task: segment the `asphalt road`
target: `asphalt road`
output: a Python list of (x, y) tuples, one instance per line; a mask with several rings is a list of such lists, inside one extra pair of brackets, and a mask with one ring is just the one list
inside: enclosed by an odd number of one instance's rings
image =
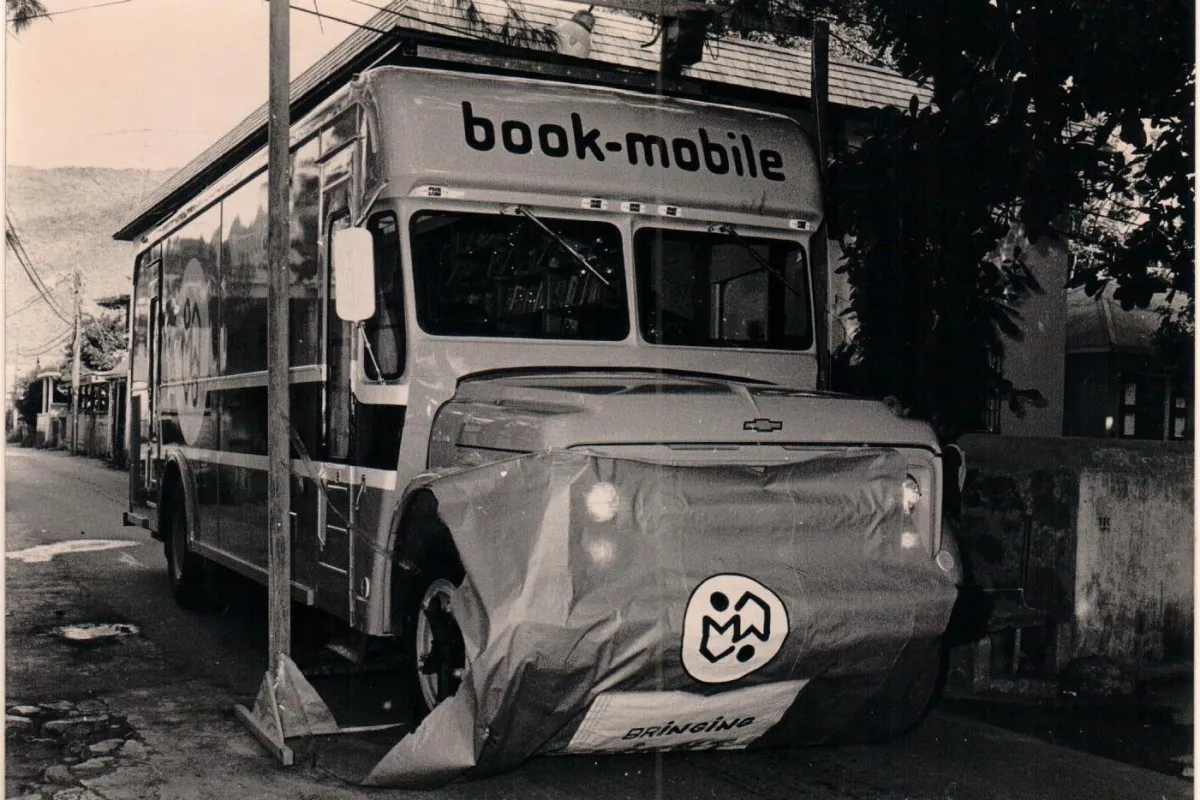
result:
[[(325, 738), (315, 743), (292, 769), (279, 768), (230, 712), (235, 702), (252, 704), (266, 667), (266, 627), (262, 593), (243, 586), (223, 613), (195, 614), (177, 609), (168, 594), (161, 546), (144, 531), (120, 526), (127, 477), (96, 462), (59, 453), (10, 448), (6, 452), (6, 798), (39, 791), (48, 799), (65, 786), (81, 787), (78, 798), (348, 798), (401, 796), (404, 792), (366, 789), (346, 781), (398, 734)], [(1052, 744), (956, 715), (934, 711), (918, 730), (895, 742), (878, 746), (599, 758), (569, 757), (536, 759), (510, 774), (419, 795), (432, 798), (756, 798), (885, 799), (1180, 798), (1193, 796), (1191, 783)], [(342, 723), (403, 716), (403, 705), (384, 676), (372, 675), (321, 683)], [(83, 716), (94, 721), (92, 731), (48, 733), (47, 718)], [(89, 624), (114, 624), (119, 636), (72, 642), (62, 631), (89, 631)], [(90, 758), (121, 739), (136, 742), (101, 758)], [(56, 786), (43, 770), (57, 765)]]

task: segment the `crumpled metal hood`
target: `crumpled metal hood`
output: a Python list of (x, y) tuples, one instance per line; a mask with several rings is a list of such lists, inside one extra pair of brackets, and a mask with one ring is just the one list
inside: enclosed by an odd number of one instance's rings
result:
[(794, 389), (715, 376), (654, 372), (573, 371), (531, 374), (504, 374), (464, 379), (454, 398), (441, 409), (433, 429), (430, 466), (462, 463), (456, 451), (473, 448), (520, 453), (585, 446), (654, 444), (663, 445), (884, 445), (938, 449), (933, 432), (925, 422), (900, 418), (881, 402), (830, 393)]

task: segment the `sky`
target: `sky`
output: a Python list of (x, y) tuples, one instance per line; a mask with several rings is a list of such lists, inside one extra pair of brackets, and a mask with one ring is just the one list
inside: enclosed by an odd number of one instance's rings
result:
[[(266, 101), (268, 74), (268, 4), (263, 0), (135, 0), (96, 6), (106, 0), (42, 0), (53, 18), (37, 20), (18, 36), (5, 36), (6, 164), (40, 167), (81, 166), (146, 169), (181, 167)], [(294, 10), (291, 14), (291, 69), (293, 78), (353, 32), (351, 26)], [(355, 22), (365, 22), (375, 11), (354, 0), (291, 0), (294, 4)], [(387, 0), (365, 0), (379, 7)]]

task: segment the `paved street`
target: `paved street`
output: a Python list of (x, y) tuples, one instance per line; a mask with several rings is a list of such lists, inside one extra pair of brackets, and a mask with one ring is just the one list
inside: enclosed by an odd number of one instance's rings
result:
[[(145, 531), (120, 526), (127, 476), (96, 462), (59, 453), (9, 448), (6, 452), (6, 710), (6, 797), (79, 798), (348, 798), (400, 796), (402, 792), (364, 789), (341, 780), (387, 742), (342, 738), (320, 741), (294, 769), (279, 769), (231, 713), (235, 702), (252, 703), (265, 667), (266, 624), (259, 593), (244, 589), (223, 613), (197, 614), (180, 611), (169, 597), (161, 548)], [(511, 774), (419, 795), (434, 798), (752, 798), (1014, 799), (1019, 798), (1191, 798), (1191, 783), (1052, 744), (953, 714), (934, 712), (920, 729), (901, 740), (883, 746), (601, 758), (539, 758)], [(387, 682), (371, 677), (330, 686), (341, 698), (374, 712), (391, 698)], [(114, 636), (89, 640), (90, 624), (111, 624)], [(86, 732), (60, 720), (87, 716)]]

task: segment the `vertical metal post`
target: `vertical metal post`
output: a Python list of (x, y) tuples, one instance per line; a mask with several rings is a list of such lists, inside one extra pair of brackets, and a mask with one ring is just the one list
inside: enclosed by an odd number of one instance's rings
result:
[(289, 386), (289, 171), (289, 0), (270, 0), (269, 45), (268, 203), (268, 264), (270, 277), (268, 297), (268, 555), (269, 663), (272, 673), (278, 668), (281, 656), (290, 655), (291, 627), (290, 499)]
[(828, 67), (829, 29), (827, 20), (816, 20), (814, 24), (811, 65), (811, 92), (818, 166), (826, 222), (812, 240), (812, 276), (815, 305), (815, 340), (818, 358), (818, 389), (829, 389), (831, 364), (830, 343), (831, 308), (829, 285), (828, 240), (830, 236), (831, 212), (834, 201), (828, 182), (828, 161), (830, 140), (829, 119), (829, 86)]
[(81, 327), (81, 274), (78, 269), (74, 273), (74, 334), (72, 368), (71, 421), (71, 454), (77, 454), (78, 448), (79, 388), (81, 377), (81, 370), (80, 363), (82, 334)]

